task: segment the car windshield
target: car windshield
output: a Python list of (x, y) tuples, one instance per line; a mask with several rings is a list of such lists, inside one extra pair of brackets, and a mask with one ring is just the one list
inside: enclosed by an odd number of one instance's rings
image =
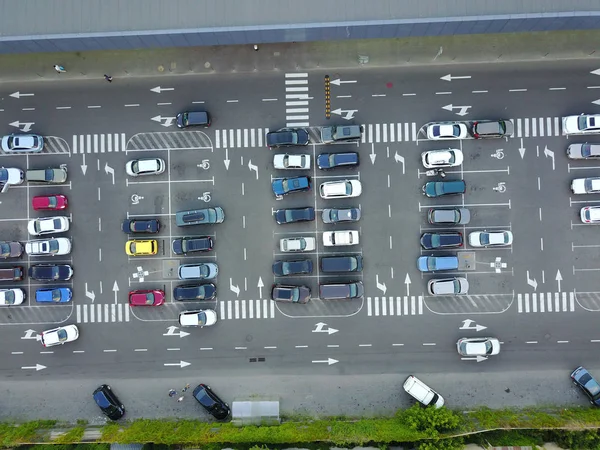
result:
[(345, 189), (346, 195), (351, 195), (352, 193), (352, 184), (350, 182), (346, 182), (345, 185)]
[(52, 290), (51, 295), (53, 303), (54, 302), (60, 302), (61, 298), (61, 291), (58, 289), (54, 289), (56, 290)]
[(147, 293), (145, 297), (145, 304), (148, 305), (153, 305), (154, 303), (154, 294), (152, 293)]
[(207, 321), (206, 315), (204, 312), (200, 312), (197, 314), (198, 320), (198, 325), (201, 326), (205, 325)]
[(214, 403), (214, 402), (211, 397), (209, 397), (205, 389), (204, 389), (197, 393), (196, 399), (204, 406), (209, 408), (213, 407)]
[(56, 334), (57, 334), (57, 337), (58, 341), (66, 341), (67, 339), (67, 332), (63, 329), (59, 329)]
[(490, 238), (489, 234), (485, 233), (481, 233), (480, 236), (480, 241), (482, 245), (489, 245), (490, 241), (489, 236)]
[(188, 240), (186, 239), (182, 239), (181, 242), (182, 250), (184, 253), (188, 251)]
[(300, 299), (300, 290), (297, 288), (295, 288), (290, 291), (291, 292), (291, 296), (290, 297), (293, 303), (294, 302), (298, 302)]
[(0, 252), (3, 254), (10, 254), (10, 245), (7, 243), (3, 243), (1, 244), (0, 245)]
[(5, 302), (8, 304), (13, 304), (15, 300), (15, 295), (13, 291), (9, 290), (7, 292), (6, 290), (4, 294)]
[(48, 240), (49, 248), (49, 249), (51, 253), (55, 253), (59, 251), (59, 245), (58, 241), (54, 240), (50, 240), (49, 242)]
[(580, 115), (578, 118), (578, 129), (580, 130), (584, 130), (588, 128), (588, 117), (583, 115)]
[(434, 247), (439, 247), (441, 244), (441, 238), (439, 234), (435, 233), (433, 234), (431, 234), (431, 246)]
[(59, 277), (59, 267), (56, 266), (51, 268), (51, 272), (50, 274), (52, 278), (58, 279)]
[(430, 257), (428, 258), (427, 259), (427, 267), (429, 271), (433, 271), (436, 270), (437, 266), (437, 259), (434, 257)]
[(285, 217), (286, 221), (292, 221), (294, 218), (294, 211), (290, 210), (286, 210), (285, 213)]
[(54, 179), (54, 174), (53, 169), (46, 169), (45, 172), (45, 179), (48, 181), (50, 181)]
[(52, 197), (48, 197), (48, 207), (53, 208), (57, 207), (57, 197), (51, 196)]
[(8, 170), (4, 168), (0, 168), (0, 181), (7, 181), (8, 179)]
[(357, 297), (358, 293), (357, 290), (357, 286), (354, 284), (350, 284), (348, 285), (349, 291), (349, 296), (352, 297)]

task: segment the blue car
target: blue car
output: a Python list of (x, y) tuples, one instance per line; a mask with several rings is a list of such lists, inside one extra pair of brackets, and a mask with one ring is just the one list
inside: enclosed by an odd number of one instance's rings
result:
[(65, 287), (60, 287), (56, 288), (45, 288), (36, 290), (36, 302), (61, 303), (71, 302), (72, 297), (72, 292), (71, 288)]
[(422, 272), (433, 272), (440, 271), (457, 270), (459, 265), (457, 256), (420, 256), (417, 262), (418, 270)]
[(578, 386), (589, 398), (590, 402), (595, 406), (600, 406), (600, 385), (586, 369), (580, 366), (573, 371), (570, 376), (574, 384)]
[(309, 177), (303, 176), (288, 178), (275, 179), (272, 183), (272, 188), (273, 192), (276, 196), (280, 196), (295, 192), (299, 192), (306, 191), (310, 190), (310, 181)]

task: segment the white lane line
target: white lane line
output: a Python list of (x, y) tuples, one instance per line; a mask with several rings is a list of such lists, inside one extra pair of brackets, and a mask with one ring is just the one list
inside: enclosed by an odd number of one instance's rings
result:
[(553, 88), (549, 88), (550, 92), (551, 91), (566, 90), (566, 88), (564, 87), (557, 87)]
[(238, 350), (245, 350), (248, 348), (246, 347), (236, 347), (233, 349)]
[(273, 98), (265, 98), (267, 99), (262, 99), (263, 102), (277, 101), (279, 99)]
[(404, 346), (404, 344), (392, 344), (392, 346)]
[(478, 93), (488, 93), (488, 91), (486, 90), (475, 90), (477, 91), (473, 91), (471, 92), (475, 94)]
[(359, 344), (359, 347), (372, 347), (372, 344)]
[(134, 349), (135, 352), (145, 352), (149, 350), (146, 349)]
[(453, 93), (451, 92), (437, 92), (434, 94), (439, 95), (450, 95)]
[(536, 344), (539, 342), (537, 341), (526, 341), (527, 344)]
[(435, 343), (424, 343), (421, 345), (426, 346), (434, 346), (437, 344)]
[(213, 348), (211, 347), (204, 347), (199, 349), (202, 351), (213, 350)]
[(414, 93), (406, 93), (402, 94), (402, 96), (415, 96), (418, 94)]
[(286, 73), (285, 76), (285, 78), (304, 78), (308, 77), (308, 73)]
[(296, 345), (295, 348), (308, 348), (308, 345)]
[(239, 102), (239, 100), (227, 100), (227, 103), (235, 103)]
[(509, 89), (509, 92), (525, 92), (528, 90), (526, 89)]

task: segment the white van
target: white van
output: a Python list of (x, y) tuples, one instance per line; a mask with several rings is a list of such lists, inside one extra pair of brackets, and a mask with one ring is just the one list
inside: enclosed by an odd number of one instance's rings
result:
[(444, 404), (444, 398), (417, 378), (412, 375), (410, 375), (404, 383), (403, 387), (406, 392), (422, 404), (426, 406), (432, 405), (438, 408), (442, 407)]

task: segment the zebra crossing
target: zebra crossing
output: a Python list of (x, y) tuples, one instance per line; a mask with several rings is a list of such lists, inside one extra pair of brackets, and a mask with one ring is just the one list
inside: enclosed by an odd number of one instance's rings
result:
[(523, 118), (511, 119), (511, 120), (515, 126), (516, 133), (512, 136), (517, 138), (526, 137), (542, 137), (561, 136), (562, 132), (561, 127), (561, 118), (557, 117), (541, 117), (539, 118)]
[(219, 320), (240, 319), (271, 319), (275, 317), (275, 301), (267, 299), (262, 299), (258, 300), (234, 300), (220, 301), (219, 303), (220, 309)]
[(128, 304), (86, 304), (76, 305), (76, 323), (103, 323), (126, 322), (130, 322), (130, 309)]
[(126, 137), (125, 133), (116, 133), (112, 134), (97, 134), (73, 135), (72, 146), (72, 154), (99, 153), (124, 152), (126, 149)]
[(242, 129), (231, 129), (215, 130), (215, 148), (252, 148), (257, 147), (259, 148), (266, 144), (266, 140), (265, 136), (269, 132), (268, 128), (246, 128)]
[(423, 296), (409, 296), (395, 297), (391, 296), (389, 297), (367, 297), (367, 316), (398, 316), (419, 315), (423, 314)]
[(517, 299), (518, 313), (571, 312), (575, 312), (575, 296), (574, 292), (555, 292), (553, 293), (534, 293), (518, 294)]
[(309, 106), (308, 81), (308, 73), (285, 73), (286, 109), (286, 127), (309, 127)]

